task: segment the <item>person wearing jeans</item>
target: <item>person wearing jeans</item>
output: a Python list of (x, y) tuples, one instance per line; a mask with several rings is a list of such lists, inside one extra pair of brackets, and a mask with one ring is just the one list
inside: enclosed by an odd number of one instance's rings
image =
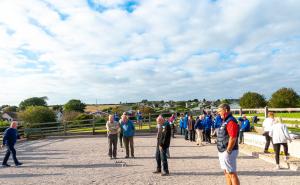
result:
[(135, 132), (135, 128), (131, 120), (130, 121), (126, 115), (122, 115), (121, 121), (121, 125), (120, 125), (122, 129), (123, 135), (123, 139), (125, 147), (126, 153), (126, 154), (125, 158), (129, 158), (129, 147), (130, 145), (130, 149), (131, 157), (134, 158), (134, 144), (133, 139)]
[(108, 138), (109, 150), (108, 154), (111, 159), (114, 158), (116, 159), (117, 153), (117, 148), (118, 134), (119, 124), (118, 122), (114, 120), (114, 116), (113, 115), (109, 115), (108, 121), (107, 121), (106, 125)]
[[(171, 127), (168, 121), (164, 120), (164, 119), (161, 115), (157, 118), (158, 130), (157, 138), (156, 157), (157, 166), (156, 171), (152, 172), (155, 173), (161, 173), (162, 176), (167, 176), (169, 175), (169, 171), (167, 157), (167, 152), (169, 148), (170, 144), (171, 136)], [(162, 169), (162, 165), (163, 167), (163, 172)]]
[(274, 123), (274, 114), (273, 112), (269, 112), (268, 114), (268, 118), (265, 119), (262, 125), (264, 130), (263, 136), (265, 136), (266, 141), (265, 146), (264, 153), (271, 153), (268, 150), (270, 143), (272, 140), (272, 138), (271, 138), (269, 133), (272, 129), (272, 127)]
[(287, 126), (283, 124), (282, 123), (282, 118), (280, 117), (278, 118), (276, 118), (275, 123), (272, 127), (271, 131), (269, 133), (272, 138), (274, 150), (275, 151), (276, 169), (280, 169), (279, 161), (280, 155), (280, 146), (283, 145), (284, 149), (285, 159), (286, 161), (289, 154), (288, 153), (288, 148), (287, 141), (293, 142), (288, 132)]
[(7, 150), (4, 158), (2, 164), (3, 167), (10, 167), (10, 166), (7, 162), (10, 156), (11, 153), (13, 158), (13, 159), (16, 166), (18, 166), (22, 165), (22, 163), (18, 161), (17, 157), (16, 156), (16, 151), (14, 147), (14, 146), (16, 143), (17, 139), (19, 139), (20, 138), (17, 130), (17, 124), (19, 124), (15, 121), (11, 122), (10, 128), (9, 128), (4, 131), (3, 138), (3, 142), (1, 146), (2, 149), (5, 145), (7, 149)]

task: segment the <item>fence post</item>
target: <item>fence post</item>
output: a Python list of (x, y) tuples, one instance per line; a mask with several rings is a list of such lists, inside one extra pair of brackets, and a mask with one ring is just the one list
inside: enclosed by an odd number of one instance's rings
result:
[(240, 116), (242, 116), (243, 112), (242, 113), (242, 108), (240, 108), (239, 111)]
[(67, 129), (66, 131), (67, 127), (65, 120), (64, 122), (63, 120), (64, 132), (65, 137), (67, 134)]
[(149, 112), (148, 116), (149, 115), (148, 123), (149, 127), (149, 131), (151, 132), (151, 114)]
[(95, 135), (95, 122), (93, 118), (92, 123), (93, 126), (92, 135)]
[(268, 108), (268, 106), (266, 106), (265, 109), (265, 118), (269, 117), (268, 116), (268, 111), (269, 113)]

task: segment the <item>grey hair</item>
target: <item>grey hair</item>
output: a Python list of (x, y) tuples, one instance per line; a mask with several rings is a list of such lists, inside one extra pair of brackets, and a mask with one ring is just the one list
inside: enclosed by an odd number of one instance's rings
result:
[(221, 103), (218, 107), (218, 109), (221, 109), (225, 110), (230, 111), (230, 106), (228, 104), (224, 103), (222, 105)]

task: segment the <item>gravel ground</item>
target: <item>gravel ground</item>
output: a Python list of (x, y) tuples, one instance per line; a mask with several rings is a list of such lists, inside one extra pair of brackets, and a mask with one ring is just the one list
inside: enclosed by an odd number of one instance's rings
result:
[[(101, 135), (95, 137), (74, 138), (66, 139), (46, 139), (34, 141), (30, 141), (18, 144), (17, 149), (19, 160), (24, 163), (24, 166), (18, 167), (0, 168), (0, 184), (10, 184), (14, 185), (23, 184), (36, 184), (40, 185), (45, 184), (69, 185), (78, 184), (82, 185), (89, 184), (164, 184), (180, 185), (189, 184), (221, 185), (225, 184), (225, 179), (222, 170), (220, 170), (216, 147), (214, 144), (201, 147), (196, 146), (195, 143), (188, 142), (179, 136), (171, 141), (169, 167), (171, 175), (167, 177), (163, 177), (152, 173), (155, 168), (155, 160), (154, 156), (156, 143), (155, 136), (138, 136), (134, 138), (135, 146), (135, 159), (124, 159), (125, 152), (122, 148), (118, 148), (118, 161), (125, 161), (127, 164), (127, 168), (117, 164), (107, 156), (107, 139)], [(244, 155), (240, 153), (238, 161), (238, 173), (242, 185), (276, 184), (293, 185), (300, 184), (300, 172), (286, 170), (274, 171), (274, 165), (252, 157)], [(0, 151), (0, 160), (3, 160), (4, 151)], [(10, 158), (9, 164), (13, 164)]]

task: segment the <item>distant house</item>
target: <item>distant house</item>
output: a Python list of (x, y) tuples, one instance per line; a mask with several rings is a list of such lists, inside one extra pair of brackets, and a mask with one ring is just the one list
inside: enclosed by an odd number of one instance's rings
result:
[(10, 122), (13, 121), (17, 121), (17, 113), (15, 112), (6, 112), (8, 113), (3, 113), (1, 117), (2, 117), (2, 119)]
[(169, 103), (165, 103), (162, 107), (165, 109), (171, 108), (171, 105)]

